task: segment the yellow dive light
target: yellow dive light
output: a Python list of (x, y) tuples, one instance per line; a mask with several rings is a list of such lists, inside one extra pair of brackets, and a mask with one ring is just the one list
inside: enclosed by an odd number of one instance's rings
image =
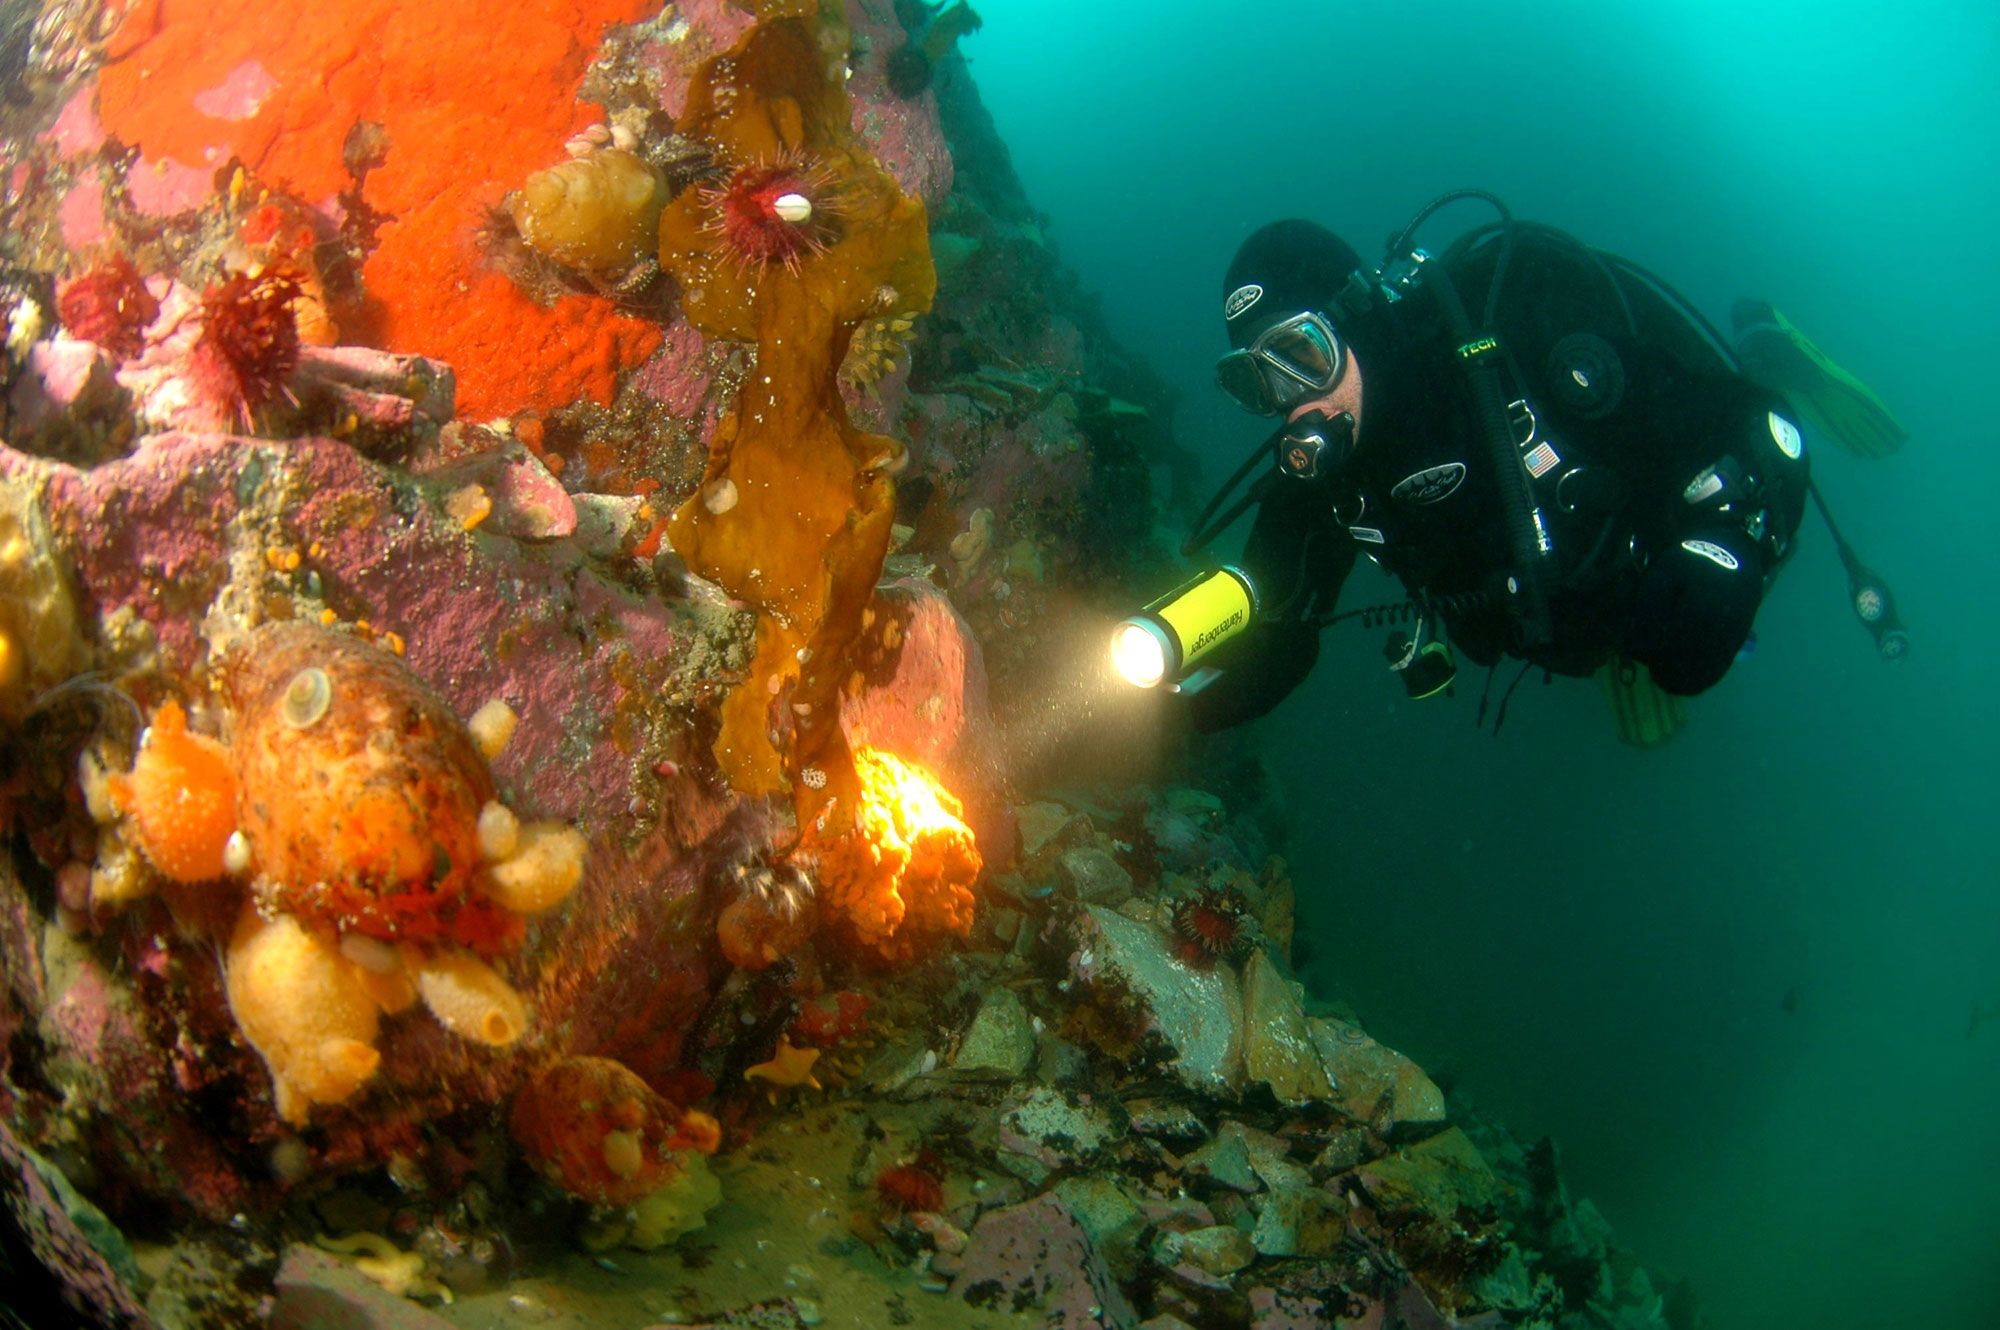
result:
[(1227, 565), (1193, 579), (1148, 605), (1142, 612), (1118, 624), (1111, 639), (1111, 663), (1120, 677), (1135, 687), (1148, 688), (1165, 684), (1185, 692), (1199, 686), (1190, 679), (1194, 674), (1214, 675), (1196, 668), (1200, 660), (1250, 626), (1256, 611), (1256, 591), (1248, 575), (1239, 568)]

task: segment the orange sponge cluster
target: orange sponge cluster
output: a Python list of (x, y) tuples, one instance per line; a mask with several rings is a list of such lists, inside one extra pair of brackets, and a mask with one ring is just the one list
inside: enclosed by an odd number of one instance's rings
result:
[(983, 865), (960, 804), (924, 770), (889, 753), (863, 746), (853, 754), (864, 795), (852, 834), (824, 841), (808, 832), (807, 843), (818, 857), (821, 900), (827, 910), (843, 916), (859, 939), (892, 960), (910, 960), (926, 941), (942, 933), (968, 933), (975, 903), (970, 889)]
[(392, 653), (326, 627), (275, 621), (252, 631), (227, 652), (219, 666), (233, 732), (231, 745), (188, 732), (186, 713), (174, 702), (161, 706), (130, 771), (105, 783), (131, 838), (164, 876), (183, 883), (247, 876), (252, 890), (246, 904), (223, 888), (188, 895), (239, 913), (223, 954), (228, 999), (240, 1030), (270, 1067), (277, 1111), (287, 1122), (304, 1123), (315, 1105), (345, 1102), (372, 1078), (381, 1060), (375, 1047), (380, 1017), (422, 1003), (439, 1023), (465, 1040), (497, 1047), (513, 1045), (529, 1027), (527, 1005), (504, 975), (480, 958), (508, 950), (525, 932), (524, 916), (555, 908), (581, 880), (586, 843), (575, 829), (555, 823), (522, 824), (496, 799), (493, 779), (468, 727)]
[(217, 740), (188, 731), (186, 713), (178, 702), (168, 701), (159, 708), (143, 738), (131, 773), (109, 777), (108, 790), (120, 810), (125, 813), (143, 854), (160, 872), (176, 882), (195, 883), (223, 876), (228, 842), (237, 828), (237, 783), (228, 752)]

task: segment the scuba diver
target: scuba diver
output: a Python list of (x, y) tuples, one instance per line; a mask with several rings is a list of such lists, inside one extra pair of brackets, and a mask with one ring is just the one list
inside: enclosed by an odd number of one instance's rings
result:
[[(1454, 650), (1492, 673), (1504, 656), (1551, 674), (1605, 677), (1610, 693), (1639, 691), (1666, 708), (1715, 685), (1752, 642), (1752, 623), (1772, 578), (1791, 555), (1812, 483), (1800, 418), (1854, 451), (1887, 452), (1905, 436), (1878, 400), (1767, 306), (1744, 301), (1736, 311), (1742, 359), (1673, 289), (1640, 267), (1541, 224), (1517, 221), (1492, 194), (1464, 190), (1434, 201), (1392, 240), (1384, 269), (1369, 269), (1347, 243), (1310, 220), (1281, 220), (1256, 231), (1238, 250), (1223, 283), (1223, 313), (1232, 350), (1218, 362), (1217, 383), (1240, 407), (1281, 423), (1203, 512), (1184, 554), (1200, 549), (1253, 505), (1257, 514), (1240, 561), (1197, 578), (1118, 627), (1112, 661), (1130, 683), (1172, 685), (1200, 730), (1223, 729), (1266, 713), (1314, 668), (1322, 628), (1341, 618), (1400, 623), (1385, 652), (1412, 698), (1443, 692), (1455, 678)], [(1835, 534), (1856, 610), (1889, 657), (1908, 645), (1887, 591)], [(1410, 241), (1437, 209), (1465, 197), (1486, 200), (1501, 215), (1434, 257)], [(1336, 599), (1359, 554), (1400, 580), (1407, 602), (1335, 614)], [(1253, 471), (1248, 494), (1210, 520)]]

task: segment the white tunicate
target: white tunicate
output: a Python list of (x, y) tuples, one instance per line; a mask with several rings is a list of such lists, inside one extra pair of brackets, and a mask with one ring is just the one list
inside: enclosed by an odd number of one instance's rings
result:
[(725, 478), (709, 488), (703, 499), (704, 506), (711, 514), (720, 515), (728, 512), (737, 506), (739, 495), (734, 481)]

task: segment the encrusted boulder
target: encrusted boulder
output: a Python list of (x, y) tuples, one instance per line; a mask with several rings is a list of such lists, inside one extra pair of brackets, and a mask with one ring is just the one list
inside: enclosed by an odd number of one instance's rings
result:
[(1113, 1010), (1104, 1020), (1132, 1031), (1139, 1043), (1156, 1039), (1165, 1052), (1168, 1068), (1190, 1089), (1229, 1096), (1239, 1092), (1244, 1076), (1243, 998), (1234, 970), (1221, 966), (1200, 969), (1181, 960), (1160, 930), (1098, 905), (1082, 909), (1076, 927), (1076, 950), (1071, 959), (1072, 977), (1100, 1004)]
[(1010, 1078), (1020, 1076), (1035, 1059), (1037, 1035), (1030, 1016), (1020, 999), (1011, 989), (1001, 988), (989, 993), (981, 1002), (952, 1062), (954, 1069), (963, 1072), (991, 1072)]
[(1336, 1085), (1315, 1042), (1297, 993), (1265, 951), (1259, 950), (1250, 957), (1243, 970), (1246, 1045), (1245, 1060), (1248, 1079), (1266, 1083), (1281, 1104), (1296, 1105), (1333, 1098)]
[(337, 1326), (347, 1330), (447, 1330), (451, 1323), (359, 1272), (354, 1265), (312, 1248), (295, 1243), (287, 1249), (276, 1278), (277, 1295), (269, 1321), (272, 1330), (318, 1330)]
[(841, 726), (850, 744), (882, 748), (924, 768), (944, 783), (966, 807), (966, 819), (981, 846), (1005, 847), (1013, 836), (997, 734), (989, 706), (981, 647), (948, 598), (929, 582), (901, 578), (878, 589), (858, 654), (857, 688), (841, 705)]
[[(447, 484), (367, 460), (344, 442), (316, 437), (276, 442), (225, 435), (176, 433), (143, 438), (131, 454), (86, 470), (0, 448), (0, 475), (37, 490), (53, 548), (67, 565), (79, 617), (93, 625), (101, 664), (151, 709), (163, 685), (202, 697), (211, 659), (265, 620), (336, 622), (394, 652), (462, 718), (500, 698), (519, 720), (492, 767), (511, 805), (535, 817), (574, 821), (590, 842), (582, 885), (562, 908), (536, 920), (524, 949), (505, 963), (534, 1020), (514, 1053), (493, 1053), (444, 1038), (430, 1022), (392, 1018), (380, 1045), (379, 1090), (326, 1117), (312, 1163), (329, 1171), (379, 1158), (427, 1119), (471, 1104), (502, 1101), (532, 1059), (577, 1037), (651, 1075), (678, 1065), (678, 1040), (706, 994), (705, 937), (672, 926), (697, 881), (689, 850), (721, 823), (718, 798), (662, 761), (728, 661), (736, 618), (725, 609), (651, 594), (633, 561), (587, 551), (562, 530), (560, 492), (540, 487), (556, 517), (504, 532), (453, 514)], [(268, 1170), (245, 1168), (215, 1131), (214, 1103), (236, 1098), (247, 1120), (271, 1131), (268, 1083), (235, 1038), (210, 939), (167, 920), (156, 899), (95, 909), (89, 886), (64, 917), (101, 937), (66, 940), (12, 877), (0, 881), (7, 912), (26, 911), (25, 925), (0, 931), (0, 969), (44, 982), (11, 986), (23, 1020), (37, 1023), (51, 1055), (74, 1066), (72, 1111), (106, 1125), (97, 1162), (109, 1187), (221, 1220), (272, 1201)], [(90, 849), (70, 849), (67, 838), (44, 852), (52, 867), (91, 883)]]
[(972, 1307), (1017, 1313), (1039, 1307), (1044, 1314), (1044, 1324), (1074, 1330), (1131, 1326), (1138, 1319), (1083, 1228), (1056, 1196), (1045, 1195), (1023, 1203), (986, 1212), (973, 1227), (961, 1271), (953, 1283), (951, 1292)]
[(1071, 899), (1092, 904), (1116, 906), (1133, 895), (1133, 876), (1107, 851), (1092, 845), (1080, 846), (1063, 851), (1057, 859), (1056, 870), (1058, 879)]
[(1083, 1098), (1073, 1102), (1061, 1092), (1045, 1086), (1037, 1086), (1007, 1103), (1000, 1116), (999, 1139), (1002, 1163), (1035, 1185), (1056, 1169), (1077, 1167), (1092, 1160), (1118, 1137), (1118, 1130), (1109, 1112)]
[(1387, 1211), (1416, 1211), (1438, 1220), (1451, 1220), (1462, 1208), (1476, 1210), (1496, 1204), (1504, 1194), (1502, 1184), (1484, 1158), (1462, 1130), (1454, 1127), (1430, 1138), (1367, 1163), (1353, 1174), (1378, 1208)]
[(1370, 1125), (1384, 1137), (1419, 1136), (1445, 1122), (1444, 1094), (1412, 1060), (1376, 1042), (1355, 1024), (1317, 1016), (1309, 1021), (1311, 1041), (1335, 1087), (1334, 1100), (1347, 1116)]

